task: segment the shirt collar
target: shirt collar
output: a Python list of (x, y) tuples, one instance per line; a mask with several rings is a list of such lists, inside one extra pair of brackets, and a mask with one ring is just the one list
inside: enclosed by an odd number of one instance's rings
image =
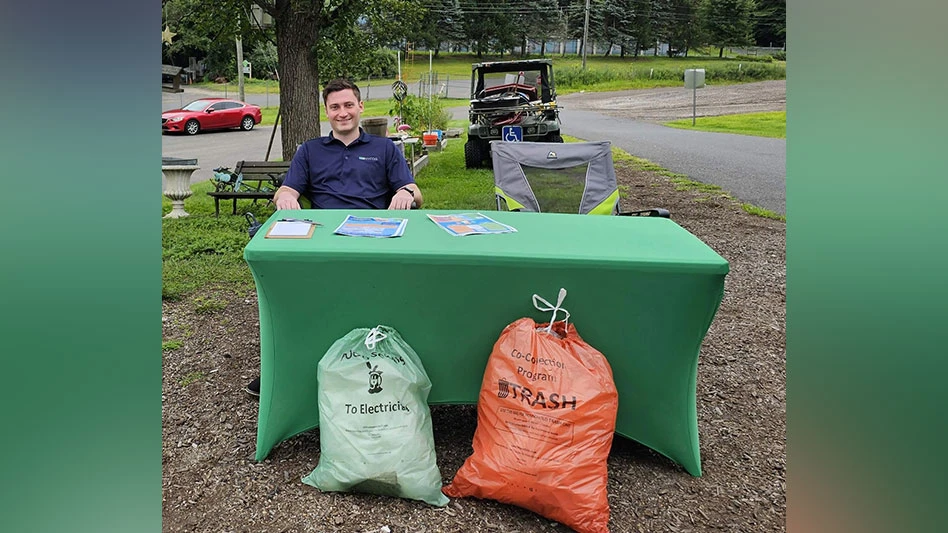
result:
[[(368, 142), (367, 135), (368, 135), (363, 128), (359, 127), (360, 135), (353, 143), (363, 143)], [(324, 145), (327, 145), (336, 140), (334, 136), (334, 131), (330, 130), (329, 134), (321, 139)]]

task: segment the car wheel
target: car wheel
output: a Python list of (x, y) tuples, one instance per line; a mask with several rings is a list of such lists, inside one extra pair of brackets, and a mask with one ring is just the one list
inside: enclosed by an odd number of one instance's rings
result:
[(249, 116), (244, 116), (241, 122), (240, 126), (242, 130), (247, 131), (252, 130), (255, 124), (253, 117)]
[(192, 135), (197, 134), (200, 130), (200, 126), (199, 122), (195, 119), (191, 119), (186, 122), (184, 130), (187, 134)]

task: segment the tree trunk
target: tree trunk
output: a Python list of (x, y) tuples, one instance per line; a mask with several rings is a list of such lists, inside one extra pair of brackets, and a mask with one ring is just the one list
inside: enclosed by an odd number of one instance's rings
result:
[(719, 58), (723, 58), (723, 55), (724, 47), (722, 46), (719, 51)]
[(308, 140), (320, 136), (319, 103), (320, 96), (318, 66), (314, 51), (319, 38), (318, 26), (313, 15), (308, 13), (286, 9), (284, 15), (275, 20), (281, 91), (280, 98), (282, 153), (284, 161), (290, 161), (299, 145)]

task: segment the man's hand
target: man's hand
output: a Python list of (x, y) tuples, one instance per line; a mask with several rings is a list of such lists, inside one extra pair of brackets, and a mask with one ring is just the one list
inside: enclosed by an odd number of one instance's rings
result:
[(392, 210), (393, 209), (397, 210), (404, 209), (406, 210), (411, 209), (412, 204), (414, 201), (414, 195), (405, 189), (398, 189), (393, 197), (388, 209)]
[(277, 209), (297, 210), (301, 209), (298, 199), (299, 193), (292, 189), (287, 187), (281, 187), (275, 195), (274, 202)]

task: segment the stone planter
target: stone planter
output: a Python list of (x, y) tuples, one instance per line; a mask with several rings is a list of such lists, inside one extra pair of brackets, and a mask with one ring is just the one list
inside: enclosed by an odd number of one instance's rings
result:
[(177, 218), (186, 217), (190, 215), (184, 210), (184, 200), (192, 195), (190, 187), (190, 180), (192, 173), (201, 167), (195, 165), (162, 165), (162, 172), (165, 179), (163, 194), (172, 201), (172, 210), (163, 218)]

